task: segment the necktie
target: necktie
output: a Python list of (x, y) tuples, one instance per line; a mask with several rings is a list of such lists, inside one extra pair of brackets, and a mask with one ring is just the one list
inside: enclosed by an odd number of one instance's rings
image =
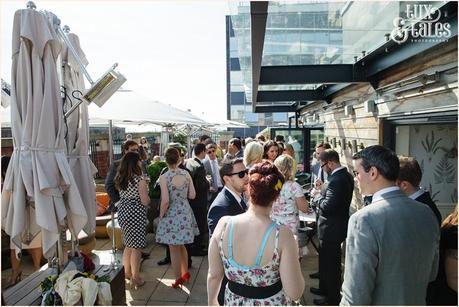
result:
[(247, 206), (243, 198), (241, 198), (241, 200), (240, 204), (244, 211), (247, 211)]
[(324, 180), (324, 173), (323, 169), (320, 169), (320, 178), (323, 184)]
[(216, 160), (211, 160), (213, 168), (212, 166), (212, 168), (213, 176), (215, 180), (213, 185), (217, 188), (219, 187), (219, 184), (220, 180), (218, 178), (219, 174), (218, 173), (218, 169), (217, 160), (215, 159)]

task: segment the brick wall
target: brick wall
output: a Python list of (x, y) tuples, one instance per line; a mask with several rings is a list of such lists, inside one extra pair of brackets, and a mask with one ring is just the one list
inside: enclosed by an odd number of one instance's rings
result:
[(5, 156), (11, 156), (13, 152), (13, 147), (10, 146), (6, 147), (2, 146), (1, 149), (1, 156), (7, 155)]
[(93, 158), (93, 162), (97, 168), (98, 170), (98, 176), (103, 178), (107, 175), (109, 168), (108, 155), (108, 151), (97, 151), (96, 153), (95, 151)]

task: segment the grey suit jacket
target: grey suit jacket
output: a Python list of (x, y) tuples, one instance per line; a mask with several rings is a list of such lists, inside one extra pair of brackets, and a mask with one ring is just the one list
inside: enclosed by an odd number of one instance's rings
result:
[(439, 226), (430, 208), (426, 205), (408, 198), (399, 191), (392, 191), (382, 195), (383, 199), (375, 202), (352, 215), (349, 221), (346, 249), (345, 268), (341, 305), (426, 305), (426, 291), (429, 281), (435, 279), (438, 267)]
[[(213, 173), (212, 172), (211, 162), (209, 159), (205, 159), (203, 162), (204, 168), (205, 166), (206, 173), (207, 175), (211, 175), (212, 177), (211, 185), (216, 191), (218, 188), (217, 183), (217, 179)], [(217, 164), (218, 166), (218, 162), (217, 160)]]

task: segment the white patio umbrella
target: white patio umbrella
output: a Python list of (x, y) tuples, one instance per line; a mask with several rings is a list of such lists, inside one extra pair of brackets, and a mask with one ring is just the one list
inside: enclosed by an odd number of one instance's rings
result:
[[(87, 213), (88, 219), (84, 229), (87, 234), (91, 234), (95, 231), (96, 223), (96, 192), (94, 179), (97, 169), (89, 158), (88, 152), (89, 134), (88, 107), (86, 103), (81, 103), (78, 108), (70, 114), (66, 121), (67, 127), (67, 135), (66, 140), (68, 161)], [(75, 104), (77, 99), (82, 99), (82, 94), (85, 88), (83, 74), (79, 65), (74, 56), (69, 52), (68, 47), (64, 45), (62, 53), (64, 76), (63, 80), (66, 96), (66, 109), (70, 109), (71, 105)], [(70, 32), (67, 37), (82, 61), (87, 66), (87, 62), (84, 52), (81, 49), (78, 36)]]
[[(14, 17), (11, 95), (11, 120), (14, 150), (5, 179), (2, 197), (2, 225), (16, 247), (16, 253), (20, 252), (23, 239), (35, 235), (37, 229), (32, 227), (36, 223), (42, 231), (42, 247), (45, 257), (51, 257), (55, 251), (54, 247), (60, 235), (60, 226), (65, 224), (65, 217), (71, 231), (78, 233), (87, 222), (87, 215), (67, 161), (65, 153), (63, 114), (56, 64), (60, 49), (60, 45), (48, 16), (32, 9), (17, 10)], [(34, 205), (35, 215), (27, 214)]]
[(208, 124), (207, 122), (189, 112), (183, 111), (172, 106), (147, 98), (132, 91), (117, 91), (104, 106), (100, 108), (92, 104), (89, 107), (89, 113), (90, 121), (112, 120), (114, 124), (120, 123), (155, 124), (163, 126), (173, 124), (187, 124), (199, 126)]

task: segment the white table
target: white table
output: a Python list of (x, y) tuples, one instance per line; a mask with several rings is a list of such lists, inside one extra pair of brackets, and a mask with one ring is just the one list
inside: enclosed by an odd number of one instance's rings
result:
[(315, 223), (316, 221), (316, 215), (314, 211), (311, 211), (307, 213), (304, 213), (300, 211), (299, 213), (299, 217), (300, 221), (310, 223)]

